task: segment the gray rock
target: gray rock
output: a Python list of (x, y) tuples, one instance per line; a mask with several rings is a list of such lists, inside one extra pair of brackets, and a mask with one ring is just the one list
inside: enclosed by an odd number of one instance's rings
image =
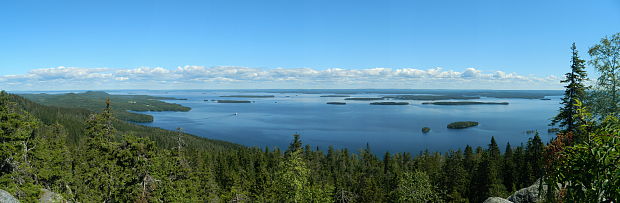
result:
[(483, 203), (514, 203), (510, 201), (500, 197), (490, 197), (486, 199)]
[(543, 200), (544, 198), (544, 194), (545, 194), (547, 190), (547, 186), (546, 185), (542, 185), (542, 189), (541, 191), (540, 184), (540, 179), (538, 179), (534, 184), (528, 187), (519, 190), (509, 197), (508, 196), (508, 200), (517, 203), (535, 203)]
[(0, 202), (3, 203), (19, 203), (19, 200), (18, 200), (8, 192), (0, 189)]
[(46, 189), (42, 189), (41, 191), (42, 191), (41, 197), (39, 200), (39, 202), (44, 203), (51, 203), (64, 202), (68, 202), (59, 194), (58, 194)]

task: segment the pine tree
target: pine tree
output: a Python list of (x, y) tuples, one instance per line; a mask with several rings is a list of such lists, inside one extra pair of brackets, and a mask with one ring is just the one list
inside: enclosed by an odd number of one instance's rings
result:
[(561, 81), (563, 83), (567, 83), (565, 92), (561, 104), (563, 105), (560, 109), (559, 114), (554, 117), (551, 122), (551, 125), (559, 124), (559, 126), (564, 128), (568, 132), (573, 132), (576, 127), (576, 122), (574, 117), (576, 113), (576, 107), (575, 105), (577, 101), (584, 101), (586, 98), (586, 90), (589, 88), (583, 83), (588, 80), (584, 65), (585, 61), (579, 58), (578, 52), (574, 42), (571, 47), (572, 52), (571, 65), (571, 71), (565, 74), (566, 79)]
[(489, 168), (486, 169), (487, 175), (486, 174), (487, 181), (486, 181), (488, 189), (487, 190), (487, 197), (492, 196), (502, 196), (506, 193), (506, 189), (502, 183), (502, 178), (501, 174), (502, 166), (502, 161), (500, 151), (498, 146), (493, 136), (489, 145), (487, 160), (486, 158), (485, 162), (485, 166)]
[(544, 172), (544, 145), (539, 135), (537, 133), (534, 137), (529, 139), (525, 152), (527, 159), (530, 167), (528, 171), (529, 177), (527, 181), (528, 186), (533, 183), (539, 178), (543, 176)]
[(514, 156), (513, 161), (516, 165), (516, 172), (515, 170), (516, 177), (515, 184), (516, 188), (519, 188), (528, 187), (530, 183), (529, 173), (531, 170), (531, 164), (528, 159), (525, 152), (523, 145), (519, 145), (521, 146), (516, 147), (514, 151)]
[(124, 185), (119, 186), (119, 195), (114, 199), (119, 201), (128, 202), (134, 201), (141, 202), (147, 202), (153, 199), (153, 194), (152, 194), (156, 187), (156, 181), (153, 175), (154, 168), (155, 146), (153, 142), (146, 138), (139, 138), (132, 135), (123, 135), (122, 140), (115, 154), (116, 164), (119, 165), (121, 179), (119, 182)]
[(443, 171), (441, 184), (444, 192), (446, 192), (448, 202), (463, 202), (467, 192), (468, 178), (469, 178), (466, 170), (463, 165), (464, 159), (461, 151), (452, 151), (452, 150), (446, 154), (445, 164), (443, 164)]
[(311, 186), (309, 182), (310, 171), (307, 167), (307, 163), (303, 159), (303, 155), (302, 144), (298, 135), (294, 135), (294, 139), (285, 153), (285, 159), (281, 164), (275, 178), (275, 183), (273, 184), (278, 201), (287, 202), (320, 202), (331, 201), (330, 191), (333, 190), (330, 185), (322, 187), (316, 186)]
[(75, 184), (76, 188), (77, 198), (83, 201), (92, 201), (105, 202), (114, 200), (119, 195), (117, 186), (121, 184), (120, 168), (116, 165), (116, 159), (117, 143), (113, 141), (116, 131), (112, 124), (113, 117), (111, 111), (109, 98), (106, 102), (106, 107), (102, 113), (91, 115), (87, 123), (87, 128), (86, 133), (88, 137), (85, 142), (81, 147), (78, 157), (74, 164), (76, 165), (76, 180)]
[(10, 101), (8, 93), (2, 91), (0, 94), (0, 189), (3, 189), (13, 194), (18, 198), (26, 202), (35, 201), (40, 191), (39, 186), (35, 185), (35, 181), (33, 176), (34, 170), (30, 161), (34, 146), (35, 133), (34, 129), (39, 125), (38, 121), (28, 113), (22, 111), (16, 108), (15, 103)]
[(516, 166), (514, 160), (514, 156), (510, 143), (507, 143), (503, 159), (503, 164), (504, 166), (502, 171), (503, 173), (503, 182), (508, 191), (514, 191), (516, 188), (515, 184), (516, 172), (515, 174)]
[(380, 162), (377, 158), (372, 152), (368, 143), (367, 143), (365, 148), (360, 152), (361, 160), (361, 170), (359, 176), (357, 177), (358, 181), (358, 191), (357, 191), (360, 195), (360, 201), (365, 202), (375, 202), (380, 201), (384, 196), (380, 189), (381, 185), (378, 175), (374, 174), (381, 174), (382, 170), (378, 166)]
[(72, 179), (71, 168), (71, 155), (66, 143), (67, 133), (62, 125), (57, 123), (51, 126), (46, 126), (38, 132), (35, 141), (35, 149), (32, 158), (32, 165), (36, 169), (37, 183), (52, 191), (64, 193), (66, 199), (72, 199), (72, 191), (68, 191), (67, 189)]
[(472, 147), (468, 145), (467, 144), (464, 151), (463, 166), (468, 174), (469, 175), (473, 174), (473, 173), (475, 170), (476, 162)]

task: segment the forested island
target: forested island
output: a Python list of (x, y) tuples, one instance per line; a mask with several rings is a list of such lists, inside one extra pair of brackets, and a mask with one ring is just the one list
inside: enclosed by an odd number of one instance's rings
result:
[(480, 97), (476, 96), (472, 96), (452, 95), (397, 95), (393, 96), (384, 96), (383, 98), (395, 99), (400, 100), (440, 100), (459, 99), (480, 99)]
[(225, 96), (219, 96), (222, 97), (226, 97), (243, 98), (273, 98), (276, 96), (272, 95), (229, 95)]
[(360, 98), (345, 98), (345, 100), (349, 100), (362, 101), (371, 101), (380, 100), (384, 100), (384, 98), (374, 98), (366, 97), (362, 97)]
[(409, 105), (409, 103), (407, 102), (371, 102), (370, 105)]
[(346, 102), (328, 102), (325, 104), (338, 105), (346, 105)]
[(322, 95), (319, 97), (350, 97), (350, 95)]
[(442, 105), (507, 105), (510, 103), (506, 102), (486, 102), (468, 101), (454, 101), (452, 102), (423, 102), (422, 104)]
[(447, 128), (452, 129), (462, 129), (472, 127), (479, 125), (479, 123), (474, 121), (462, 121), (458, 122), (454, 122), (447, 125)]

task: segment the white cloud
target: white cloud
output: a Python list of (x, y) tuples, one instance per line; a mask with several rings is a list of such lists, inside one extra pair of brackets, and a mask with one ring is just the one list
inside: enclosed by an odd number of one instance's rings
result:
[(104, 68), (85, 68), (67, 67), (61, 66), (54, 68), (38, 69), (34, 69), (29, 72), (29, 77), (33, 77), (42, 80), (65, 79), (86, 79), (107, 78), (112, 77), (112, 73), (105, 73), (110, 69)]
[(174, 69), (143, 67), (128, 69), (61, 67), (41, 69), (34, 69), (23, 75), (8, 75), (0, 76), (0, 88), (17, 90), (26, 89), (130, 89), (138, 88), (157, 89), (176, 89), (207, 88), (211, 89), (228, 88), (453, 88), (457, 89), (468, 88), (491, 89), (557, 89), (561, 88), (558, 77), (553, 75), (545, 77), (527, 76), (499, 71), (488, 72), (473, 68), (467, 68), (462, 71), (448, 70), (439, 67), (428, 69), (404, 68), (397, 69), (387, 68), (354, 69), (332, 68), (325, 69), (301, 68), (280, 68), (266, 69), (245, 67), (227, 66), (208, 67), (188, 65)]

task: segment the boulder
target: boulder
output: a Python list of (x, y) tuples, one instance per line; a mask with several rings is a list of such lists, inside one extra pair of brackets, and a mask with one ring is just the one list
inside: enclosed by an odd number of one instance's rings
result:
[(510, 201), (500, 197), (490, 197), (486, 199), (483, 203), (514, 203)]
[(541, 201), (544, 199), (544, 194), (545, 194), (547, 190), (547, 186), (546, 185), (542, 185), (542, 189), (541, 187), (540, 189), (541, 183), (539, 178), (534, 184), (528, 187), (519, 190), (509, 197), (508, 196), (508, 200), (517, 203), (533, 203)]
[(3, 203), (19, 203), (19, 200), (18, 200), (8, 192), (0, 189), (0, 202)]

